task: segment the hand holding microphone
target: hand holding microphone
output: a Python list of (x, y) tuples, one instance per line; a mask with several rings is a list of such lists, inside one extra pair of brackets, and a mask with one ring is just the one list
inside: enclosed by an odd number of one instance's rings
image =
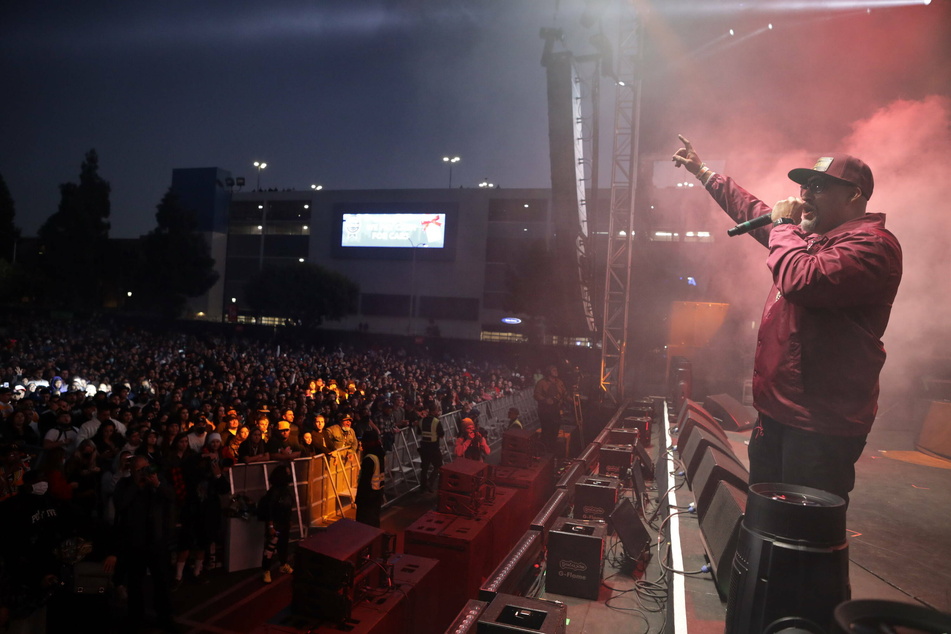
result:
[(800, 223), (804, 209), (804, 203), (801, 199), (791, 196), (774, 204), (770, 217), (771, 222), (775, 222), (780, 219), (784, 218), (788, 218), (794, 221), (797, 225)]
[(780, 219), (789, 219), (798, 225), (801, 219), (804, 208), (804, 202), (800, 199), (793, 197), (788, 198), (777, 202), (770, 213), (759, 216), (739, 224), (732, 228), (727, 232), (730, 237), (740, 235), (761, 227), (764, 227)]

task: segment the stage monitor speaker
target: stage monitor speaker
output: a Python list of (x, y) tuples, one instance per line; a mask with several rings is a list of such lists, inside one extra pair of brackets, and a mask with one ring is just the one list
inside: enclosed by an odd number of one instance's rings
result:
[(951, 402), (932, 401), (915, 444), (917, 449), (927, 454), (951, 460)]
[(713, 417), (719, 421), (722, 428), (729, 431), (743, 431), (754, 428), (756, 417), (747, 407), (728, 394), (708, 395), (704, 403), (704, 407)]
[(834, 608), (850, 598), (848, 544), (846, 538), (846, 506), (843, 499), (833, 494), (813, 488), (775, 483), (757, 483), (749, 487), (745, 517), (741, 524), (732, 570), (726, 614), (725, 634), (741, 634), (782, 631), (783, 624), (795, 622), (807, 624), (811, 631), (827, 632), (832, 630)]
[(719, 437), (725, 444), (729, 445), (729, 439), (726, 433), (715, 419), (707, 412), (701, 409), (697, 409), (688, 411), (681, 424), (678, 425), (678, 433), (677, 444), (686, 443), (695, 429), (702, 428)]
[(677, 413), (675, 424), (676, 427), (682, 428), (683, 424), (691, 413), (695, 413), (707, 419), (711, 422), (715, 423), (715, 419), (703, 408), (701, 404), (690, 399), (685, 399), (681, 406), (675, 409)]
[(710, 562), (717, 588), (722, 599), (727, 600), (733, 560), (735, 554), (740, 525), (746, 510), (747, 493), (727, 482), (719, 481), (709, 507), (699, 523), (701, 531), (701, 540)]
[(499, 593), (479, 615), (477, 634), (525, 634), (529, 633), (546, 634), (566, 634), (567, 605), (557, 602)]
[(720, 437), (702, 428), (695, 428), (691, 433), (686, 443), (679, 442), (677, 447), (686, 476), (688, 485), (692, 487), (693, 478), (703, 456), (709, 447), (714, 447), (733, 458), (738, 463), (740, 462), (729, 443), (724, 443)]
[(747, 469), (738, 463), (733, 456), (729, 455), (714, 447), (708, 447), (701, 460), (693, 480), (692, 489), (696, 502), (698, 518), (702, 518), (709, 508), (719, 481), (726, 481), (742, 491), (746, 491), (748, 487), (749, 475)]
[(620, 539), (627, 557), (635, 562), (645, 556), (649, 558), (650, 551), (651, 537), (648, 531), (637, 512), (635, 504), (630, 498), (622, 498), (609, 516), (608, 521)]
[(600, 592), (603, 564), (604, 544), (607, 534), (606, 522), (559, 518), (548, 535), (546, 567), (545, 590), (547, 594), (551, 593), (596, 600)]

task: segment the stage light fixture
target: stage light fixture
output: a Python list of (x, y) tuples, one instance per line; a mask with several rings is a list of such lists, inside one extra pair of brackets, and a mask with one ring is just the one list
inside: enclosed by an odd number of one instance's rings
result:
[(777, 632), (793, 620), (816, 628), (805, 631), (828, 631), (833, 622), (833, 611), (837, 605), (850, 599), (848, 544), (846, 538), (846, 505), (843, 499), (831, 493), (810, 487), (773, 483), (760, 483), (750, 485), (745, 515), (739, 533), (730, 582), (725, 634), (745, 634), (751, 632)]

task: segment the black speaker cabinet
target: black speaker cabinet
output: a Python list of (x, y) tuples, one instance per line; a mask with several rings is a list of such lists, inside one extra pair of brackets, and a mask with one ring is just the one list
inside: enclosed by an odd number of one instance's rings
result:
[(678, 433), (679, 435), (678, 442), (686, 442), (692, 429), (698, 425), (720, 436), (723, 441), (728, 443), (729, 441), (725, 432), (713, 416), (697, 403), (693, 401), (687, 400), (681, 409), (677, 419), (676, 427), (679, 429)]
[(708, 448), (713, 447), (734, 458), (735, 462), (740, 463), (729, 443), (724, 443), (719, 436), (703, 428), (695, 428), (686, 442), (679, 442), (677, 447), (685, 472), (688, 485), (692, 486), (694, 476), (702, 458)]
[(699, 523), (701, 531), (701, 540), (712, 568), (718, 592), (725, 601), (728, 597), (731, 572), (740, 525), (746, 510), (747, 493), (725, 481), (719, 481), (709, 507)]
[(626, 416), (651, 417), (655, 416), (657, 412), (656, 403), (653, 399), (649, 398), (645, 399), (630, 400), (622, 413)]
[(312, 534), (298, 544), (292, 584), (292, 609), (296, 612), (307, 616), (334, 621), (342, 621), (349, 618), (354, 605), (360, 601), (371, 589), (383, 586), (386, 577), (383, 569), (378, 562), (383, 556), (384, 546), (384, 534), (382, 530), (344, 518), (327, 527), (326, 531)]
[(602, 475), (607, 475), (620, 478), (627, 478), (628, 470), (632, 467), (634, 452), (634, 446), (630, 445), (605, 445), (600, 448), (599, 457), (599, 473)]
[(701, 519), (709, 507), (719, 481), (724, 481), (728, 482), (742, 491), (746, 491), (748, 486), (749, 474), (745, 467), (738, 464), (733, 457), (714, 447), (708, 447), (701, 460), (693, 480), (692, 490), (696, 500), (698, 516)]
[(704, 402), (704, 408), (716, 419), (720, 422), (722, 429), (730, 431), (741, 431), (752, 429), (755, 423), (756, 417), (747, 407), (728, 394), (708, 395)]
[(604, 542), (607, 534), (607, 528), (605, 522), (560, 518), (548, 535), (548, 546), (545, 587), (546, 592), (595, 600), (598, 598), (602, 577)]
[(326, 531), (314, 532), (298, 543), (295, 556), (294, 582), (326, 587), (333, 590), (351, 586), (358, 571), (371, 559), (377, 559), (383, 557), (384, 541), (384, 531), (346, 518), (342, 518), (328, 527)]
[(484, 503), (489, 501), (489, 492), (494, 490), (488, 485), (483, 485), (477, 491), (469, 493), (458, 493), (442, 490), (438, 492), (437, 512), (442, 513), (472, 518), (476, 516), (482, 508)]
[(502, 438), (502, 452), (508, 451), (512, 451), (531, 454), (535, 444), (535, 431), (519, 428), (514, 428), (504, 431)]
[(643, 416), (625, 416), (619, 422), (618, 427), (638, 432), (641, 439), (648, 444), (652, 433), (653, 418), (650, 414)]
[(459, 458), (441, 467), (439, 485), (441, 490), (456, 493), (463, 493), (468, 494), (478, 492), (487, 479), (488, 473), (488, 464), (479, 461), (463, 458)]
[(573, 514), (575, 518), (589, 520), (606, 520), (609, 514), (616, 504), (619, 497), (621, 485), (618, 478), (606, 476), (587, 476), (579, 481), (575, 487), (574, 507)]
[(637, 443), (641, 435), (639, 429), (619, 428), (612, 428), (607, 430), (605, 437), (606, 444), (613, 445), (633, 445)]
[(479, 615), (477, 634), (566, 634), (567, 607), (565, 604), (545, 600), (499, 593)]

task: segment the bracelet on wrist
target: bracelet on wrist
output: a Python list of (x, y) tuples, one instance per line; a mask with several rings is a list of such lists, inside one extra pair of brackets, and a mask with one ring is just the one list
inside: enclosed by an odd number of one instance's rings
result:
[(771, 223), (775, 226), (786, 224), (797, 224), (793, 219), (786, 217), (780, 218)]

